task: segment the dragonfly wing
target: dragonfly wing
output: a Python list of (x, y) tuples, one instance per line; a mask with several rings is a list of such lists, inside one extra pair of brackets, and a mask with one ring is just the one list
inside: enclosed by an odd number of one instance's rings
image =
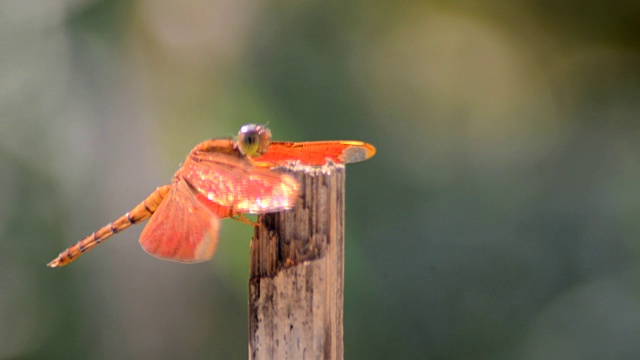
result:
[(264, 213), (276, 211), (293, 207), (298, 191), (299, 186), (297, 181), (293, 176), (283, 173), (272, 171), (267, 167), (254, 166), (251, 162), (241, 157), (231, 156), (227, 154), (207, 153), (195, 160), (188, 158), (179, 174), (183, 177), (208, 200), (223, 206), (228, 207), (239, 213)]
[(292, 142), (278, 141), (271, 142), (266, 153), (261, 156), (257, 161), (281, 165), (293, 163), (298, 163), (311, 166), (323, 166), (329, 160), (339, 164), (347, 164), (362, 161), (370, 158), (375, 155), (376, 149), (370, 144), (360, 141), (348, 141), (343, 141)]
[(209, 260), (214, 253), (217, 245), (219, 224), (219, 219), (195, 199), (188, 185), (185, 180), (181, 179), (174, 183), (166, 199), (162, 202), (145, 227), (140, 237), (139, 241), (144, 250), (150, 254), (159, 258), (183, 262), (199, 262)]

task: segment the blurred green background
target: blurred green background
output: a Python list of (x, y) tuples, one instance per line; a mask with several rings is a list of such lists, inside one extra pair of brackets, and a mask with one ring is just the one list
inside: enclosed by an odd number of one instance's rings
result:
[(219, 250), (212, 262), (188, 266), (158, 260), (146, 255), (136, 242), (142, 226), (133, 227), (66, 268), (54, 270), (45, 267), (61, 250), (132, 208), (158, 186), (167, 182), (191, 148), (205, 138), (233, 136), (244, 122), (268, 123), (276, 140), (361, 139), (378, 146), (376, 158), (348, 168), (346, 228), (345, 352), (348, 359), (640, 359), (640, 1), (623, 1), (325, 1), (174, 1), (0, 0), (0, 359), (242, 359), (247, 357), (247, 300), (250, 227), (224, 220)]

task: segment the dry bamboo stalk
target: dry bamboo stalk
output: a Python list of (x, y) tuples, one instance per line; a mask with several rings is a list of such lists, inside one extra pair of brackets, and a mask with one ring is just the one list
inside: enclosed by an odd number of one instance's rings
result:
[(344, 222), (344, 201), (345, 169), (344, 165), (329, 164), (321, 168), (298, 166), (286, 168), (297, 178), (301, 186), (300, 196), (292, 210), (261, 216), (251, 243), (249, 324), (250, 328), (249, 358), (253, 360), (270, 359), (343, 359)]

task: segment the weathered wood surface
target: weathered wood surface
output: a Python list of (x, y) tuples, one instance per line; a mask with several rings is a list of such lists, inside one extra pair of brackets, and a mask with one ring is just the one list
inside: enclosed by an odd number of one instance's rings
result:
[(343, 359), (344, 219), (344, 198), (345, 166), (330, 164), (321, 168), (289, 167), (301, 184), (300, 196), (293, 210), (260, 216), (259, 222), (263, 225), (258, 227), (251, 242), (249, 325), (250, 331), (249, 358), (257, 360), (314, 359)]

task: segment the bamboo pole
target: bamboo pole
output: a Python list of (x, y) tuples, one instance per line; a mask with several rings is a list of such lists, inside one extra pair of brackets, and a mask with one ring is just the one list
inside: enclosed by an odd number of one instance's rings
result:
[(300, 195), (293, 210), (259, 216), (259, 224), (251, 241), (249, 325), (250, 332), (249, 358), (253, 360), (272, 359), (343, 359), (343, 297), (344, 269), (344, 201), (345, 165), (329, 164), (321, 168), (299, 166), (287, 167), (300, 182)]

